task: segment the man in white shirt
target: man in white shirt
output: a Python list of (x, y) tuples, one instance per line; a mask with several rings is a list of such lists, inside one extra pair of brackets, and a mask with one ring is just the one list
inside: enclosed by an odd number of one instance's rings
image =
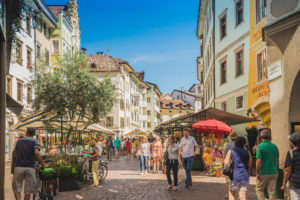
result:
[(187, 177), (185, 181), (186, 187), (187, 188), (190, 186), (192, 186), (191, 169), (193, 161), (194, 156), (196, 156), (196, 152), (198, 152), (198, 145), (194, 137), (190, 136), (190, 129), (185, 129), (184, 132), (184, 137), (181, 139), (180, 144), (180, 150), (182, 157), (184, 166), (186, 171), (186, 175)]
[(100, 138), (97, 146), (98, 146), (99, 151), (99, 155), (101, 158), (103, 151), (103, 147), (102, 138)]

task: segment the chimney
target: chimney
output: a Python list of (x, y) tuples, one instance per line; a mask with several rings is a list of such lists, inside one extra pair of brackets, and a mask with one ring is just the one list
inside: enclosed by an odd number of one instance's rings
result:
[(104, 55), (104, 52), (98, 52), (95, 54), (100, 55)]

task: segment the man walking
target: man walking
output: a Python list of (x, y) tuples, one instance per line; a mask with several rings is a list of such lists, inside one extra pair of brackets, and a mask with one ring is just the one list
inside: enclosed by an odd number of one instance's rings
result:
[(107, 160), (111, 161), (112, 160), (114, 145), (113, 147), (113, 142), (111, 137), (110, 135), (106, 143), (107, 151)]
[(269, 196), (269, 200), (276, 200), (276, 185), (278, 174), (279, 153), (278, 149), (276, 145), (270, 142), (271, 138), (271, 133), (270, 129), (265, 129), (261, 131), (261, 137), (262, 141), (260, 145), (258, 145), (256, 153), (256, 180), (257, 178), (256, 191), (258, 200), (265, 200), (264, 193), (265, 189), (267, 188)]
[(16, 160), (14, 171), (12, 186), (16, 200), (21, 200), (21, 194), (23, 187), (23, 183), (25, 180), (25, 184), (24, 191), (25, 195), (24, 200), (29, 200), (31, 194), (34, 194), (38, 192), (38, 183), (36, 178), (35, 165), (35, 157), (45, 169), (47, 166), (42, 159), (40, 153), (40, 145), (38, 140), (34, 139), (35, 134), (36, 130), (33, 128), (27, 128), (26, 137), (20, 139), (17, 143), (15, 148)]
[(118, 136), (114, 141), (115, 153), (116, 159), (118, 159), (120, 155), (120, 152), (121, 142)]
[(149, 169), (153, 171), (154, 170), (153, 167), (154, 162), (153, 155), (153, 144), (155, 140), (155, 138), (154, 138), (152, 133), (150, 133), (148, 138), (148, 142), (150, 145), (150, 153), (148, 161), (148, 165)]
[[(198, 145), (194, 137), (190, 136), (190, 131), (189, 129), (185, 129), (184, 132), (184, 137), (181, 139), (180, 144), (180, 150), (183, 160), (184, 166), (186, 171), (186, 175), (187, 177), (185, 181), (186, 187), (187, 188), (190, 186), (192, 186), (191, 169), (193, 161), (194, 156), (196, 156), (196, 152), (198, 151)], [(179, 164), (182, 165), (181, 161)]]

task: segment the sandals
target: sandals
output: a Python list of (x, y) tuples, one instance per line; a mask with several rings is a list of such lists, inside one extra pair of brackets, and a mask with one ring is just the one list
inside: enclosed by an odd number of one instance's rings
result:
[(171, 188), (172, 189), (173, 186), (171, 185), (170, 184), (167, 188), (168, 192)]
[(173, 191), (177, 191), (177, 188), (175, 187), (173, 187)]

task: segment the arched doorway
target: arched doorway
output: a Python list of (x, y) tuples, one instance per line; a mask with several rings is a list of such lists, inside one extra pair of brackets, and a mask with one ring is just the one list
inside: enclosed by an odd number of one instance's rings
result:
[(289, 113), (289, 120), (291, 124), (291, 132), (297, 131), (300, 132), (300, 70), (299, 70), (294, 82), (292, 89), (290, 98)]

